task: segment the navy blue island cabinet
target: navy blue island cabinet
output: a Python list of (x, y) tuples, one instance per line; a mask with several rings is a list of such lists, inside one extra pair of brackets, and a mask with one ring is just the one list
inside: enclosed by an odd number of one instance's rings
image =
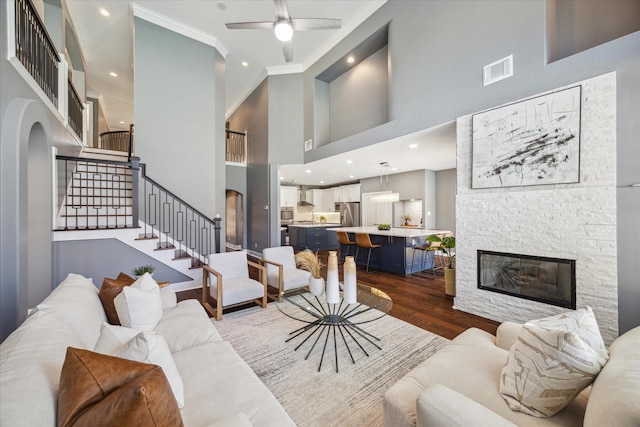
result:
[(331, 233), (327, 233), (327, 228), (336, 227), (338, 224), (294, 224), (289, 226), (289, 244), (297, 251), (303, 250), (308, 248), (313, 251), (324, 250), (337, 250), (339, 246), (335, 232)]
[[(370, 265), (370, 270), (380, 270), (405, 275), (432, 268), (434, 258), (433, 253), (413, 249), (424, 244), (427, 235), (445, 233), (441, 230), (412, 229), (394, 228), (387, 230), (379, 230), (375, 227), (367, 226), (364, 227), (356, 227), (334, 228), (327, 230), (327, 236), (331, 235), (335, 236), (338, 230), (347, 232), (351, 241), (355, 241), (355, 233), (365, 233), (369, 234), (372, 244), (382, 246), (371, 250)], [(356, 261), (356, 265), (366, 265), (368, 249), (360, 248)], [(349, 250), (350, 255), (355, 255), (355, 247)]]

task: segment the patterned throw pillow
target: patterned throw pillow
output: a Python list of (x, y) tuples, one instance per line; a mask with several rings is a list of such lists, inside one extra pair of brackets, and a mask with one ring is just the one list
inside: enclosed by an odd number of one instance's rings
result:
[(525, 323), (516, 341), (510, 349), (507, 362), (501, 373), (500, 384), (500, 392), (511, 409), (539, 417), (546, 417), (554, 415), (566, 406), (586, 387), (593, 381), (608, 359), (608, 353), (601, 336), (592, 309), (587, 307), (574, 311)]

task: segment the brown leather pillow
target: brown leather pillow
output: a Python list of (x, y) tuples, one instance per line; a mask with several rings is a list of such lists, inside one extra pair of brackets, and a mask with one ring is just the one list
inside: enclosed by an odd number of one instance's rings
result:
[(116, 279), (104, 278), (99, 292), (99, 296), (109, 323), (113, 325), (121, 325), (113, 301), (116, 296), (122, 291), (123, 287), (128, 286), (135, 282), (135, 279), (121, 272)]
[(94, 426), (98, 424), (105, 426), (183, 426), (181, 415), (171, 388), (161, 367), (156, 365), (132, 361), (89, 351), (68, 347), (61, 373), (57, 410), (57, 427), (67, 427)]

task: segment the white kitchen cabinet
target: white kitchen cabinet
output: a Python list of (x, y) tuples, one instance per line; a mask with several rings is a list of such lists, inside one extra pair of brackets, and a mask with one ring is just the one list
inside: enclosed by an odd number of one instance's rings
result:
[(334, 198), (333, 198), (335, 203), (344, 202), (343, 191), (342, 187), (336, 187), (332, 190), (334, 190)]
[(360, 184), (353, 184), (340, 187), (342, 190), (342, 194), (343, 202), (360, 202)]
[(334, 212), (335, 208), (334, 197), (334, 189), (332, 188), (328, 188), (330, 189), (326, 189), (322, 190), (323, 203), (322, 204), (322, 211), (325, 212)]
[(323, 194), (321, 189), (313, 189), (307, 191), (307, 201), (314, 204), (314, 211), (318, 212), (322, 211), (323, 199)]
[(280, 186), (280, 207), (296, 207), (298, 199), (298, 188), (293, 186)]

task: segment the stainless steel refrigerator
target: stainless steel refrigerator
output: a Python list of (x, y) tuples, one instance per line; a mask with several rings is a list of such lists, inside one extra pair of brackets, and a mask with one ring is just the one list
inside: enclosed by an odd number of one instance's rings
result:
[(335, 203), (335, 211), (340, 213), (341, 226), (345, 227), (355, 227), (360, 226), (360, 202), (341, 202), (339, 203)]

